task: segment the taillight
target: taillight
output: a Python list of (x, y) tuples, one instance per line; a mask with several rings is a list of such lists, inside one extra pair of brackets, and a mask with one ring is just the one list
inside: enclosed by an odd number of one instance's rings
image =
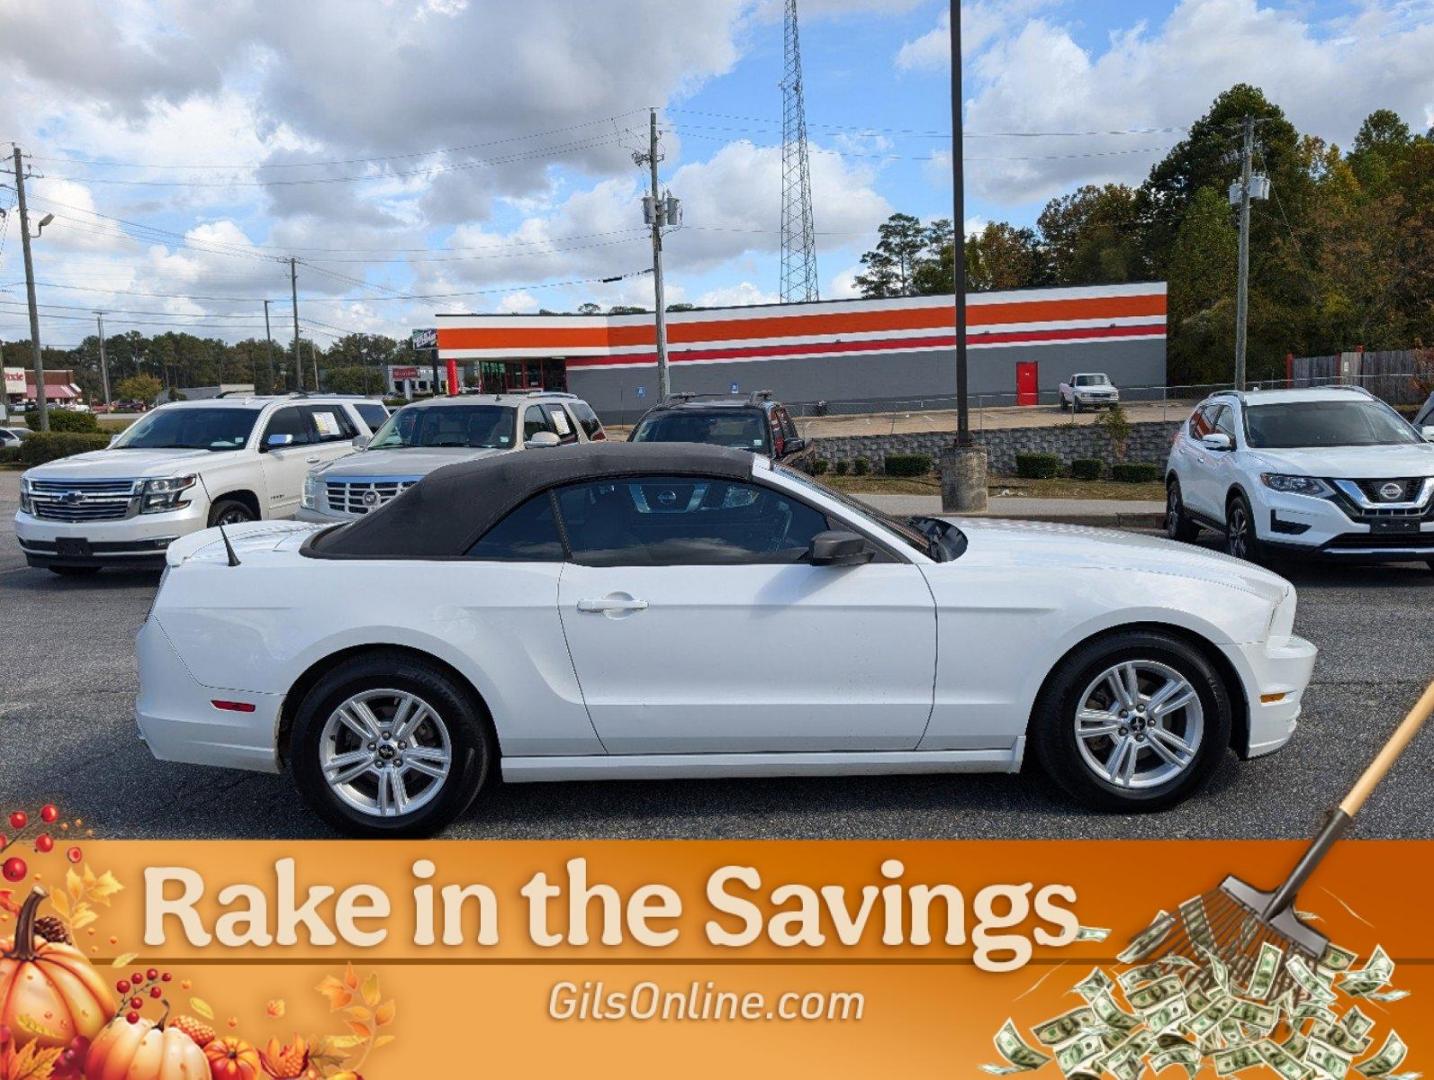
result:
[(603, 429), (600, 428), (590, 436), (590, 441), (606, 441), (607, 437)]

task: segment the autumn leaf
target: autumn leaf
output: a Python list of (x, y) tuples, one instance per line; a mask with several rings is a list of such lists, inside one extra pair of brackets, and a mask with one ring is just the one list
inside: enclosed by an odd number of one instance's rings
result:
[(378, 1049), (389, 1044), (395, 1040), (396, 1036), (389, 1034), (377, 1036), (374, 1042), (374, 1049)]
[(10, 1054), (8, 1065), (4, 1073), (4, 1080), (49, 1080), (65, 1047), (40, 1048), (38, 1043), (31, 1042), (17, 1052)]
[(351, 962), (346, 967), (344, 975), (344, 984), (351, 989), (357, 989), (359, 985), (358, 976)]
[(372, 1035), (372, 1029), (365, 1024), (355, 1020), (350, 1020), (346, 1022), (349, 1029), (363, 1040), (369, 1039)]
[(108, 906), (114, 895), (123, 889), (123, 885), (117, 880), (111, 871), (105, 871), (97, 877), (93, 876), (86, 864), (85, 873), (88, 898)]
[(376, 1022), (380, 1027), (385, 1026), (393, 1022), (396, 1014), (396, 1005), (395, 1000), (391, 999), (379, 1006), (375, 1012), (374, 1017)]
[(84, 898), (84, 883), (82, 877), (71, 867), (66, 873), (66, 890), (71, 900), (77, 903)]
[(64, 921), (68, 921), (71, 913), (70, 901), (67, 895), (63, 893), (53, 893), (50, 897), (50, 903)]
[(331, 1011), (336, 1011), (349, 1005), (353, 999), (352, 991), (341, 981), (333, 976), (328, 976), (317, 986), (316, 990), (329, 1001)]
[(118, 956), (111, 962), (111, 966), (117, 968), (127, 967), (136, 959), (137, 954), (133, 952), (128, 952)]
[(282, 999), (275, 999), (269, 1001), (266, 1006), (266, 1012), (269, 1017), (277, 1019), (283, 1017), (286, 1012), (286, 1002)]
[(215, 1013), (211, 1005), (203, 999), (196, 997), (190, 999), (190, 1009), (205, 1020), (212, 1020), (215, 1018)]
[(352, 1049), (362, 1044), (365, 1040), (357, 1035), (328, 1036), (323, 1042), (319, 1055), (329, 1057), (335, 1060), (342, 1056), (340, 1052)]
[(6, 911), (17, 916), (21, 910), (21, 905), (15, 902), (13, 898), (13, 891), (8, 890), (0, 890), (0, 910)]
[(372, 1014), (369, 1009), (363, 1006), (355, 1006), (345, 1010), (345, 1015), (351, 1020), (357, 1021), (367, 1024), (373, 1019)]
[(363, 980), (362, 989), (362, 995), (365, 1003), (371, 1007), (377, 1005), (381, 998), (379, 979), (377, 973), (371, 973)]

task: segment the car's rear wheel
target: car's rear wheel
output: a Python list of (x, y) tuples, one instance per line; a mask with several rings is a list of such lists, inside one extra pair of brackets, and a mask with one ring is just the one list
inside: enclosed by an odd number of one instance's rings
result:
[(1087, 643), (1067, 658), (1044, 689), (1034, 714), (1031, 735), (1036, 756), (1046, 773), (1071, 796), (1091, 807), (1132, 812), (1163, 810), (1185, 799), (1204, 783), (1229, 745), (1232, 722), (1231, 696), (1220, 675), (1198, 649), (1179, 638), (1154, 631), (1126, 631)]
[(1178, 480), (1172, 477), (1167, 484), (1167, 501), (1165, 525), (1167, 535), (1172, 539), (1184, 542), (1192, 542), (1198, 537), (1200, 530), (1199, 526), (1188, 518), (1185, 513), (1181, 488)]
[(234, 525), (245, 522), (255, 520), (255, 515), (251, 507), (242, 501), (231, 499), (220, 499), (212, 505), (208, 518), (209, 527)]
[(1230, 556), (1252, 562), (1260, 562), (1264, 551), (1257, 536), (1253, 512), (1245, 496), (1237, 492), (1229, 500), (1226, 511), (1225, 551)]
[(404, 653), (380, 652), (353, 657), (326, 674), (305, 696), (295, 716), (290, 748), (297, 787), (312, 807), (334, 828), (349, 835), (372, 837), (426, 837), (444, 828), (468, 808), (482, 786), (494, 753), (487, 718), (470, 693), (441, 668)]

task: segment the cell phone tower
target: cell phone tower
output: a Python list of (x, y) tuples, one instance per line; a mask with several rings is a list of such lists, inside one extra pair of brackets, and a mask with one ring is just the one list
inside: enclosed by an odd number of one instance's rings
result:
[(783, 120), (780, 295), (783, 303), (819, 300), (818, 277), (798, 25), (797, 0), (785, 0), (784, 75), (781, 85), (783, 97)]

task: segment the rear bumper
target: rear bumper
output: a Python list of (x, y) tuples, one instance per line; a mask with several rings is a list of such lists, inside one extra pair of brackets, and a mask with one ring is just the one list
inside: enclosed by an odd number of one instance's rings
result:
[(1248, 735), (1244, 746), (1236, 748), (1243, 758), (1259, 757), (1281, 749), (1292, 737), (1297, 729), (1304, 693), (1310, 681), (1317, 656), (1317, 647), (1303, 638), (1291, 635), (1271, 639), (1267, 642), (1236, 646), (1239, 666), (1243, 669), (1247, 701)]
[[(158, 621), (151, 616), (141, 628), (135, 642), (140, 688), (135, 704), (136, 721), (141, 738), (157, 760), (178, 762), (275, 773), (280, 771), (276, 741), (283, 696), (206, 687), (193, 678)], [(237, 712), (218, 709), (212, 704), (215, 699), (240, 701), (254, 706), (254, 712)]]

